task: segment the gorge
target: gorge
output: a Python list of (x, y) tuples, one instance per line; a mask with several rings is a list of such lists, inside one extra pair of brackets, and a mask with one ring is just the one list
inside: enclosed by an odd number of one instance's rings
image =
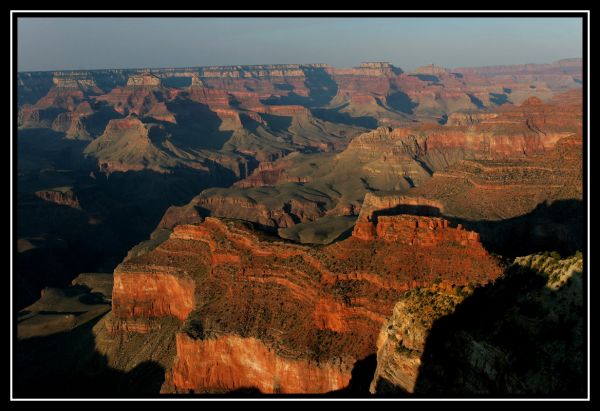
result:
[(583, 70), (581, 58), (547, 64), (454, 68), (427, 65), (408, 72), (387, 62), (366, 62), (349, 69), (320, 64), (295, 64), (41, 72), (18, 72), (17, 81), (15, 300), (17, 329), (15, 390), (21, 395), (234, 395), (291, 394), (426, 396), (430, 395), (581, 394), (584, 387), (583, 308), (584, 190)]

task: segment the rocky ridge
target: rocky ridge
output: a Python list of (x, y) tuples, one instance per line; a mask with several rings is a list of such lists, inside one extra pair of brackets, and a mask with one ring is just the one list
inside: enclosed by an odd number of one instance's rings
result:
[[(484, 282), (500, 274), (500, 269), (476, 241), (460, 244), (444, 240), (426, 245), (427, 232), (415, 233), (422, 241), (400, 244), (383, 235), (380, 241), (367, 241), (354, 237), (321, 250), (266, 240), (239, 224), (208, 218), (203, 224), (176, 226), (169, 239), (150, 252), (128, 260), (116, 270), (113, 296), (114, 330), (152, 331), (157, 318), (169, 315), (185, 320), (183, 328), (176, 337), (178, 353), (163, 390), (206, 392), (227, 391), (252, 386), (263, 392), (324, 392), (344, 388), (349, 382), (354, 362), (373, 353), (374, 333), (400, 292), (438, 279), (443, 284), (466, 284), (470, 281)], [(448, 270), (447, 257), (464, 267), (460, 276)], [(250, 357), (264, 365), (259, 368), (247, 368)], [(236, 305), (244, 309), (230, 310), (233, 296), (237, 299)], [(419, 258), (420, 250), (429, 249), (427, 259)], [(227, 355), (230, 361), (218, 362), (219, 355)], [(276, 300), (268, 296), (274, 291), (280, 296)], [(440, 231), (448, 230), (446, 223), (441, 222)], [(142, 289), (134, 285), (141, 282), (148, 285)], [(273, 306), (275, 300), (282, 302), (278, 307)]]

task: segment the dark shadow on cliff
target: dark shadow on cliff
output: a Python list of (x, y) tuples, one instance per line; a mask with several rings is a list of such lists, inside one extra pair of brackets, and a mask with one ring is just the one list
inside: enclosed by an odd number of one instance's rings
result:
[(314, 117), (327, 121), (335, 123), (339, 123), (351, 126), (357, 126), (369, 129), (373, 129), (377, 127), (378, 123), (376, 118), (370, 116), (354, 117), (347, 113), (338, 111), (348, 105), (348, 104), (343, 105), (343, 106), (332, 109), (326, 109), (320, 108), (311, 110)]
[(488, 251), (510, 258), (546, 251), (555, 251), (565, 256), (571, 255), (577, 250), (583, 249), (584, 230), (583, 223), (583, 204), (581, 200), (558, 200), (551, 203), (545, 202), (539, 204), (529, 213), (519, 216), (503, 220), (472, 220), (447, 216), (438, 207), (426, 205), (411, 205), (403, 204), (387, 209), (376, 210), (373, 214), (373, 219), (376, 223), (378, 216), (390, 216), (404, 214), (423, 216), (439, 217), (449, 220), (451, 228), (460, 224), (466, 229), (478, 232), (481, 238), (481, 242)]
[(175, 145), (184, 149), (221, 149), (234, 132), (219, 130), (223, 122), (219, 116), (206, 105), (184, 98), (178, 98), (167, 104), (167, 108), (174, 114), (177, 124), (162, 122), (167, 132), (171, 134), (171, 139)]
[(269, 98), (260, 100), (261, 103), (267, 106), (292, 105), (299, 105), (307, 108), (311, 106), (312, 101), (309, 97), (297, 94), (291, 90), (288, 94), (282, 95), (271, 95)]
[(430, 82), (434, 84), (439, 84), (439, 77), (435, 76), (436, 75), (422, 74), (412, 74), (409, 76), (416, 77), (420, 80), (426, 82)]
[(104, 131), (107, 125), (111, 120), (120, 118), (124, 117), (120, 113), (116, 112), (113, 108), (104, 103), (94, 105), (94, 113), (90, 115), (83, 118), (85, 128), (91, 136), (96, 137), (100, 136)]
[(166, 77), (161, 79), (161, 83), (164, 87), (173, 88), (177, 88), (182, 89), (190, 87), (192, 84), (192, 76), (184, 76), (180, 77), (174, 76), (172, 77)]
[(175, 169), (170, 175), (147, 170), (112, 173), (108, 176), (98, 173), (92, 178), (83, 171), (74, 170), (68, 173), (73, 190), (81, 206), (81, 210), (45, 201), (34, 196), (33, 191), (46, 183), (53, 188), (52, 180), (42, 179), (35, 173), (19, 177), (20, 192), (18, 197), (16, 234), (17, 238), (27, 238), (40, 239), (36, 247), (17, 254), (15, 276), (17, 307), (22, 308), (38, 299), (40, 290), (47, 286), (64, 287), (81, 272), (111, 272), (133, 246), (148, 238), (170, 206), (186, 204), (203, 189), (216, 186), (228, 186), (236, 180), (232, 172), (214, 164), (210, 173), (188, 169)]
[(337, 93), (338, 89), (338, 85), (326, 70), (322, 68), (311, 68), (303, 70), (306, 76), (305, 84), (309, 89), (309, 95), (312, 101), (312, 106), (324, 106), (330, 103)]
[(385, 378), (380, 377), (377, 382), (374, 388), (377, 397), (402, 398), (406, 398), (415, 397), (415, 395), (410, 393), (399, 387), (395, 385), (391, 382)]
[(344, 231), (337, 237), (328, 244), (331, 244), (345, 240), (350, 237), (351, 237), (354, 229), (354, 226), (351, 227)]
[(292, 124), (293, 117), (289, 116), (284, 116), (265, 114), (261, 114), (261, 118), (265, 121), (269, 129), (275, 132), (282, 132), (287, 131)]
[(470, 99), (471, 103), (475, 105), (477, 109), (485, 109), (485, 106), (481, 100), (475, 96), (471, 94), (468, 94), (468, 95)]
[[(41, 98), (47, 94), (53, 86), (52, 75), (49, 73), (17, 73), (17, 79), (23, 81), (18, 81), (17, 91), (18, 105), (20, 106), (24, 104), (34, 104)], [(35, 79), (33, 85), (26, 85), (30, 78)]]
[(260, 123), (246, 114), (242, 112), (241, 114), (240, 112), (240, 118), (243, 128), (249, 133), (255, 133), (259, 127), (264, 126), (264, 125)]
[(584, 211), (582, 200), (560, 200), (549, 203), (540, 203), (534, 210), (524, 215), (508, 219), (496, 221), (459, 219), (444, 216), (454, 226), (460, 223), (466, 228), (480, 233), (483, 245), (490, 251), (508, 257), (512, 257), (530, 254), (543, 251), (556, 251), (563, 255), (572, 255), (575, 251), (583, 248), (584, 231), (583, 222)]
[(440, 209), (438, 207), (426, 205), (419, 205), (401, 204), (395, 207), (386, 209), (376, 210), (372, 213), (372, 218), (373, 222), (377, 223), (377, 218), (381, 216), (392, 216), (402, 214), (407, 214), (419, 216), (430, 216), (432, 217), (441, 215)]
[(490, 102), (496, 105), (501, 105), (506, 103), (510, 103), (510, 102), (507, 95), (506, 94), (496, 93), (489, 93)]
[(65, 139), (65, 134), (44, 128), (19, 129), (16, 143), (17, 154), (16, 159), (19, 171), (28, 171), (32, 169), (41, 169), (52, 166), (58, 169), (70, 169), (74, 168), (88, 170), (92, 170), (94, 166), (93, 162), (83, 157), (83, 151), (90, 141), (85, 141)]
[(326, 394), (327, 396), (342, 397), (346, 397), (348, 396), (355, 397), (370, 396), (369, 388), (374, 376), (377, 365), (377, 361), (376, 354), (372, 354), (364, 358), (356, 361), (352, 370), (350, 382), (347, 387)]
[(144, 361), (128, 372), (119, 371), (108, 366), (107, 358), (96, 350), (95, 340), (92, 329), (100, 317), (72, 330), (44, 337), (36, 337), (18, 341), (14, 346), (14, 396), (18, 398), (28, 398), (43, 397), (52, 398), (67, 397), (71, 398), (136, 396), (140, 397), (157, 395), (164, 381), (165, 369), (154, 361)]
[(473, 396), (477, 397), (504, 396), (580, 397), (586, 394), (585, 309), (581, 272), (577, 273), (558, 289), (552, 289), (546, 286), (548, 277), (528, 267), (512, 266), (504, 276), (494, 282), (478, 288), (458, 306), (453, 313), (435, 321), (427, 339), (415, 388), (415, 396)]
[(303, 68), (306, 79), (304, 83), (309, 92), (308, 96), (299, 95), (293, 91), (293, 86), (285, 84), (276, 84), (275, 86), (278, 90), (289, 91), (288, 95), (277, 96), (273, 96), (260, 102), (266, 105), (300, 105), (309, 108), (320, 107), (325, 106), (330, 103), (337, 93), (338, 89), (338, 85), (324, 68)]
[(387, 98), (387, 105), (393, 109), (400, 112), (408, 114), (413, 114), (413, 110), (419, 105), (413, 101), (408, 95), (401, 91), (397, 91), (390, 94)]

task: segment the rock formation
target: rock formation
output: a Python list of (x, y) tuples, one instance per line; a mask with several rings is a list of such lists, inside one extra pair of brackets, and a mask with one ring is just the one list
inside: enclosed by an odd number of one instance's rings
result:
[(581, 148), (580, 144), (581, 122), (579, 100), (568, 94), (564, 100), (546, 104), (533, 97), (517, 107), (507, 107), (495, 113), (486, 113), (444, 125), (424, 125), (412, 128), (395, 128), (382, 127), (355, 137), (344, 151), (332, 157), (316, 157), (293, 154), (272, 162), (262, 163), (250, 177), (237, 183), (231, 189), (206, 191), (193, 200), (194, 204), (214, 216), (238, 218), (272, 228), (288, 228), (296, 224), (310, 222), (327, 215), (356, 215), (366, 197), (363, 207), (372, 199), (367, 193), (374, 191), (405, 193), (449, 216), (472, 220), (494, 220), (519, 216), (531, 212), (540, 202), (581, 197)]
[[(407, 73), (387, 62), (366, 62), (348, 70), (320, 64), (300, 64), (18, 73), (19, 180), (18, 305), (32, 310), (18, 314), (24, 348), (19, 367), (41, 370), (17, 381), (21, 387), (29, 380), (58, 390), (79, 390), (97, 378), (80, 370), (89, 366), (113, 393), (227, 393), (231, 392), (294, 393), (355, 392), (364, 367), (377, 354), (377, 371), (370, 390), (376, 393), (537, 393), (544, 387), (571, 394), (581, 374), (579, 321), (563, 310), (563, 299), (577, 308), (577, 273), (561, 269), (572, 263), (548, 255), (517, 260), (510, 272), (531, 270), (553, 278), (540, 289), (529, 289), (538, 277), (503, 276), (499, 259), (553, 249), (566, 255), (583, 246), (583, 134), (581, 61), (568, 60), (546, 65), (452, 69), (429, 65)], [(68, 286), (80, 271), (110, 271), (115, 268), (111, 312), (107, 314), (106, 284), (84, 275)], [(546, 339), (555, 327), (572, 330), (573, 340)], [(528, 350), (520, 351), (504, 339), (515, 334)], [(570, 378), (563, 391), (553, 373)], [(515, 302), (516, 317), (501, 301)], [(554, 348), (563, 353), (575, 353), (572, 365)], [(39, 303), (31, 304), (49, 284)], [(555, 308), (543, 298), (557, 298)], [(538, 366), (547, 358), (549, 369)], [(518, 328), (532, 322), (531, 330)]]
[[(234, 187), (244, 188), (255, 187), (270, 186), (290, 182), (304, 183), (309, 181), (309, 177), (292, 176), (285, 170), (289, 167), (293, 165), (293, 158), (285, 158), (275, 162), (261, 162), (257, 168), (253, 171), (252, 175), (245, 179), (239, 181), (234, 184)], [(295, 157), (292, 153), (290, 156)]]
[(166, 102), (172, 98), (170, 90), (161, 87), (160, 79), (155, 76), (147, 74), (140, 76), (132, 76), (128, 81), (126, 86), (113, 88), (109, 93), (95, 97), (95, 101), (105, 103), (110, 106), (117, 112), (123, 115), (135, 114), (140, 117), (150, 117), (156, 120), (174, 123), (176, 122), (174, 114), (166, 107)]
[(71, 187), (58, 187), (50, 190), (42, 190), (35, 192), (36, 196), (46, 201), (54, 203), (59, 205), (63, 205), (77, 209), (81, 209), (78, 198), (73, 191)]
[[(114, 330), (146, 332), (153, 329), (157, 318), (169, 315), (186, 321), (177, 336), (177, 356), (163, 389), (167, 392), (220, 392), (252, 387), (264, 392), (300, 393), (325, 392), (344, 388), (348, 385), (354, 363), (374, 352), (375, 334), (400, 293), (413, 287), (439, 282), (444, 285), (465, 285), (470, 282), (483, 283), (498, 276), (502, 270), (477, 241), (453, 242), (455, 236), (444, 220), (439, 220), (439, 233), (449, 232), (448, 237), (441, 233), (439, 241), (429, 242), (429, 228), (416, 234), (423, 241), (397, 242), (385, 235), (369, 241), (354, 237), (321, 249), (274, 242), (237, 223), (208, 218), (203, 224), (176, 226), (170, 238), (148, 253), (129, 259), (116, 269), (113, 296)], [(429, 224), (429, 220), (416, 218), (420, 226)], [(384, 231), (387, 223), (384, 218), (380, 230)]]
[[(404, 294), (396, 305), (390, 318), (382, 327), (378, 340), (377, 368), (371, 387), (371, 393), (416, 393), (422, 395), (466, 395), (476, 393), (482, 395), (516, 394), (579, 395), (583, 392), (584, 364), (583, 360), (582, 319), (576, 312), (582, 303), (582, 255), (562, 259), (558, 256), (538, 255), (517, 258), (504, 276), (481, 288), (461, 287), (446, 290), (436, 287), (412, 290)], [(559, 368), (561, 379), (556, 378)]]
[(469, 292), (468, 287), (456, 287), (456, 294), (453, 289), (445, 290), (436, 287), (411, 290), (402, 295), (400, 300), (394, 307), (392, 314), (382, 327), (377, 342), (377, 367), (370, 389), (372, 393), (400, 392), (414, 394), (422, 362), (421, 359), (429, 333), (434, 322), (438, 319), (453, 312), (458, 304), (464, 300), (464, 296)]
[(143, 73), (142, 75), (138, 75), (130, 76), (127, 82), (127, 87), (157, 87), (161, 85), (161, 81), (159, 77), (151, 73)]
[(165, 166), (174, 166), (175, 162), (173, 161), (153, 143), (150, 137), (150, 131), (154, 126), (142, 123), (137, 116), (131, 115), (124, 119), (110, 120), (102, 136), (90, 143), (85, 149), (85, 153), (96, 158), (100, 168), (109, 172), (116, 171), (141, 170), (145, 168), (160, 170)]

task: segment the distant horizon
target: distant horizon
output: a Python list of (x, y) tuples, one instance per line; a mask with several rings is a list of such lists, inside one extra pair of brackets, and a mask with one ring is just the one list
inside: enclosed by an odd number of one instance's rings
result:
[(528, 64), (547, 64), (567, 58), (583, 58), (582, 43), (583, 23), (580, 17), (366, 17), (355, 18), (341, 17), (300, 18), (291, 16), (271, 18), (253, 17), (197, 17), (173, 18), (78, 17), (48, 18), (19, 17), (17, 23), (17, 72), (75, 71), (152, 68), (173, 68), (219, 66), (249, 66), (265, 64), (295, 64), (324, 63), (336, 68), (357, 66), (362, 61), (386, 61), (407, 71), (432, 63), (448, 68)]
[(18, 73), (38, 73), (84, 71), (135, 70), (139, 70), (148, 69), (152, 70), (169, 69), (194, 69), (212, 67), (246, 67), (267, 66), (290, 65), (299, 65), (324, 64), (333, 68), (356, 68), (362, 63), (382, 62), (389, 63), (393, 66), (408, 72), (414, 71), (416, 68), (426, 66), (431, 64), (451, 70), (462, 68), (475, 68), (503, 66), (534, 65), (541, 65), (552, 64), (560, 61), (575, 60), (582, 60), (582, 57), (565, 57), (553, 61), (539, 62), (531, 62), (507, 64), (495, 64), (472, 66), (465, 65), (465, 66), (448, 67), (435, 63), (428, 63), (418, 66), (411, 70), (406, 70), (401, 66), (392, 62), (381, 60), (362, 60), (358, 63), (348, 66), (335, 66), (326, 62), (303, 62), (281, 63), (236, 64), (220, 65), (173, 66), (137, 67), (114, 67), (92, 68), (53, 69), (49, 70), (19, 70)]

